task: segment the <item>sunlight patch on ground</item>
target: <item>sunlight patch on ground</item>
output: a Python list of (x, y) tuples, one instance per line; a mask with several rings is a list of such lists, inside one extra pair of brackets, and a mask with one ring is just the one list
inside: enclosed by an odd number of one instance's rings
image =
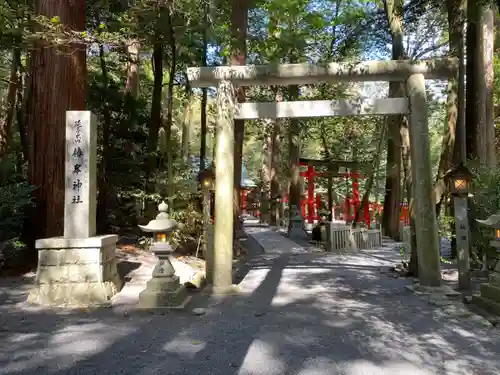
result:
[(205, 348), (207, 344), (206, 342), (194, 338), (184, 337), (180, 337), (174, 339), (169, 342), (164, 346), (164, 350), (168, 352), (177, 354), (185, 356), (189, 358), (194, 358), (196, 354)]
[(251, 293), (257, 289), (262, 283), (266, 278), (269, 272), (270, 272), (270, 268), (258, 268), (260, 269), (251, 270), (245, 277), (243, 281), (239, 284), (240, 290), (244, 293)]
[(105, 350), (119, 339), (132, 333), (134, 329), (130, 327), (115, 325), (111, 328), (108, 324), (96, 323), (87, 324), (84, 323), (65, 327), (54, 333), (32, 333), (30, 340), (20, 339), (23, 335), (16, 332), (6, 339), (11, 343), (8, 351), (0, 349), (0, 353), (10, 353), (9, 358), (0, 354), (0, 363), (5, 363), (0, 369), (0, 374), (22, 373), (43, 366), (55, 370), (70, 368), (77, 362), (85, 359)]
[(304, 362), (303, 366), (297, 373), (297, 375), (320, 375), (337, 373), (336, 371), (337, 365), (331, 360), (327, 358), (321, 357), (316, 357), (314, 358), (309, 358)]
[(262, 340), (256, 339), (252, 341), (252, 342), (246, 354), (242, 365), (237, 375), (264, 375), (281, 373), (285, 373), (286, 368), (285, 364), (281, 359), (277, 358), (279, 354), (275, 352), (275, 348), (271, 345)]
[(410, 375), (435, 375), (435, 373), (419, 366), (414, 365), (410, 362), (395, 362), (391, 361), (383, 362), (379, 365), (367, 360), (356, 360), (358, 361), (353, 361), (344, 365), (343, 372), (346, 375), (402, 375), (406, 374)]

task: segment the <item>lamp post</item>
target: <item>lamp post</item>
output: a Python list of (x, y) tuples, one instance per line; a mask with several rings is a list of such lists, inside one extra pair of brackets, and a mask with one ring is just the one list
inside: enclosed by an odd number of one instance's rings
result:
[(205, 259), (205, 275), (207, 284), (213, 284), (213, 231), (211, 223), (211, 206), (210, 194), (214, 187), (215, 175), (213, 167), (210, 167), (200, 172), (198, 177), (202, 187), (203, 201), (203, 228), (204, 232), (203, 251)]
[(158, 261), (153, 270), (152, 277), (147, 283), (146, 289), (139, 294), (139, 306), (146, 308), (181, 308), (185, 306), (190, 299), (184, 286), (180, 284), (179, 277), (175, 275), (175, 271), (169, 259), (173, 249), (169, 242), (170, 234), (177, 228), (178, 224), (175, 220), (169, 218), (167, 213), (168, 205), (163, 201), (158, 207), (159, 213), (156, 218), (144, 226), (139, 225), (140, 229), (145, 232), (153, 233), (153, 241), (150, 249), (158, 259)]
[(469, 290), (471, 286), (470, 275), (469, 244), (469, 239), (470, 233), (468, 219), (468, 205), (467, 198), (470, 191), (470, 186), (472, 174), (462, 163), (447, 172), (447, 176), (449, 183), (449, 188), (452, 195), (454, 203), (455, 223), (457, 254), (457, 263), (459, 275), (458, 280), (458, 288), (461, 290)]

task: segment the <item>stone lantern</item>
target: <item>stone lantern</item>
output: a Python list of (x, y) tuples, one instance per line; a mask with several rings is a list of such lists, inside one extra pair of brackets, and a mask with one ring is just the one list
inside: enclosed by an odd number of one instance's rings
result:
[(460, 164), (446, 173), (448, 180), (450, 191), (453, 196), (462, 196), (467, 197), (470, 192), (471, 183), (472, 177), (472, 173), (462, 164)]
[(499, 213), (491, 215), (491, 216), (484, 220), (482, 220), (476, 219), (477, 222), (485, 226), (492, 228), (494, 231), (494, 238), (490, 243), (491, 246), (495, 248), (500, 250), (500, 211)]
[[(500, 262), (497, 262), (493, 271), (489, 276), (489, 282), (480, 285), (480, 295), (473, 295), (473, 301), (482, 307), (500, 316)], [(500, 251), (500, 212), (492, 215), (484, 220), (475, 219), (477, 222), (493, 229), (494, 231), (494, 238), (490, 243), (490, 245)]]
[(169, 235), (177, 228), (178, 224), (175, 220), (169, 218), (167, 213), (168, 205), (163, 201), (158, 207), (159, 213), (156, 218), (144, 226), (139, 225), (141, 230), (148, 233), (153, 233), (153, 240), (150, 249), (159, 260), (153, 270), (152, 277), (147, 283), (146, 289), (139, 294), (139, 306), (145, 308), (183, 308), (190, 299), (184, 286), (180, 284), (179, 277), (175, 275), (175, 271), (170, 261), (170, 256), (173, 250), (169, 242)]

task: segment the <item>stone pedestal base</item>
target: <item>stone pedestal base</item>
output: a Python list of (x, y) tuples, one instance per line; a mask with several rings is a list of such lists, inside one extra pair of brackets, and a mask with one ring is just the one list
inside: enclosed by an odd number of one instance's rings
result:
[(171, 277), (153, 278), (147, 282), (147, 287), (139, 295), (139, 306), (142, 308), (183, 308), (189, 302), (190, 298), (184, 285), (180, 285), (178, 276)]
[(109, 305), (111, 299), (123, 286), (117, 271), (116, 250), (117, 235), (106, 235), (87, 238), (75, 239), (68, 239), (61, 237), (36, 240), (36, 247), (38, 251), (38, 266), (34, 289), (30, 293), (26, 302), (50, 306), (79, 307)]
[(152, 273), (152, 278), (147, 282), (146, 289), (139, 294), (139, 307), (148, 309), (175, 308), (183, 308), (189, 302), (190, 298), (184, 285), (180, 285), (180, 278), (175, 275), (175, 271), (169, 258), (169, 254), (171, 250), (170, 245), (166, 244), (157, 244), (152, 247), (152, 250), (159, 259)]
[(500, 316), (500, 262), (498, 262), (492, 274), (490, 275), (488, 283), (484, 283), (480, 285), (480, 295), (474, 295), (472, 298), (472, 302), (491, 313)]

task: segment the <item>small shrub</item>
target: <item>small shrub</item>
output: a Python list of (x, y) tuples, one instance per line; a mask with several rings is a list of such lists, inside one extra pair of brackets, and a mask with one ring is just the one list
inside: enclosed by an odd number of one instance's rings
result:
[(14, 178), (10, 178), (7, 182), (0, 187), (0, 242), (15, 239), (20, 236), (25, 216), (25, 209), (33, 204), (31, 194), (35, 188), (24, 181), (19, 181)]

